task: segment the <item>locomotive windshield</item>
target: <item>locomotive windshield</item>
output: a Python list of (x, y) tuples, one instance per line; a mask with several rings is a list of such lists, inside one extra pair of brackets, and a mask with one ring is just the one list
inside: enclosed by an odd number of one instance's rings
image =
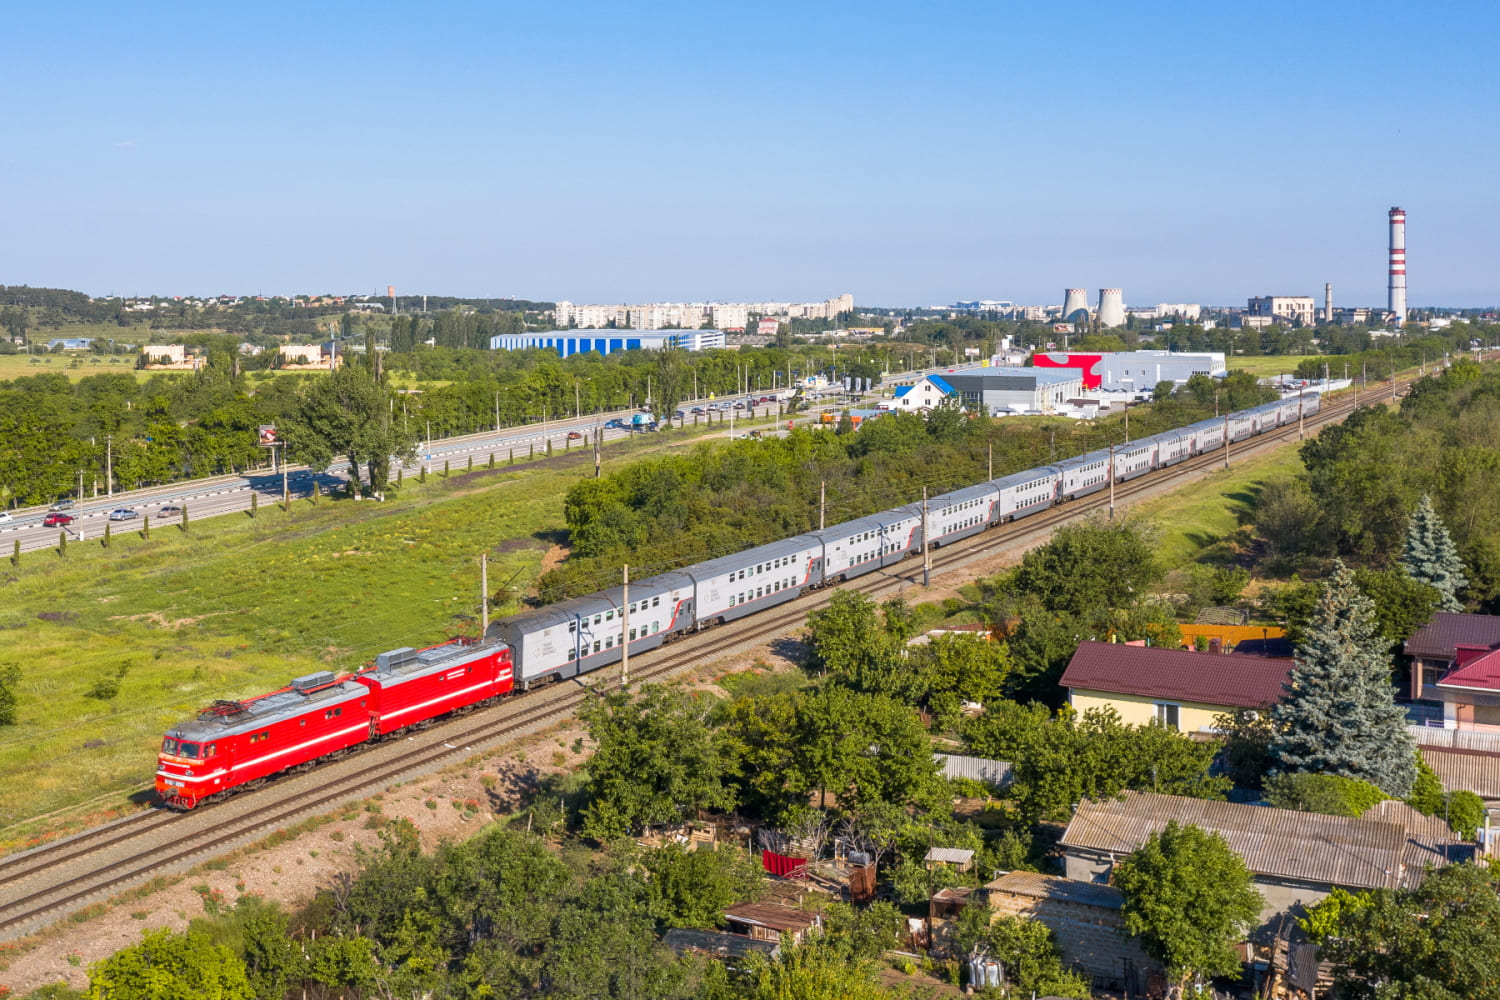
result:
[(179, 755), (188, 758), (195, 759), (199, 757), (200, 745), (196, 743), (183, 742), (180, 745)]
[(169, 738), (165, 738), (162, 747), (162, 752), (168, 754), (176, 754), (178, 749), (178, 743), (175, 739)]
[(170, 738), (165, 738), (162, 747), (162, 753), (194, 759), (198, 758), (200, 754), (200, 744), (188, 742), (183, 742)]

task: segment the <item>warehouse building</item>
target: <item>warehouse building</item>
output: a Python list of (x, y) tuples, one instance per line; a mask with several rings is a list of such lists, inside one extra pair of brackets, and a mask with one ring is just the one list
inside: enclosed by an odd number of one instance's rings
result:
[(593, 351), (603, 354), (636, 349), (661, 349), (673, 347), (691, 351), (700, 351), (725, 347), (725, 336), (722, 330), (594, 330), (572, 329), (492, 336), (490, 343), (491, 350), (520, 350), (537, 348), (556, 351), (560, 357)]
[(963, 401), (966, 408), (994, 416), (1022, 413), (1054, 413), (1069, 400), (1083, 395), (1083, 380), (1080, 372), (1073, 370), (1061, 370), (1001, 368), (970, 368), (942, 376)]
[(1080, 373), (1085, 389), (1102, 389), (1108, 391), (1151, 391), (1160, 381), (1169, 381), (1182, 386), (1194, 373), (1216, 378), (1227, 374), (1226, 355), (1222, 352), (1185, 353), (1148, 350), (1129, 352), (1106, 352), (1038, 353), (1033, 356), (1033, 366), (1045, 369), (1072, 369)]

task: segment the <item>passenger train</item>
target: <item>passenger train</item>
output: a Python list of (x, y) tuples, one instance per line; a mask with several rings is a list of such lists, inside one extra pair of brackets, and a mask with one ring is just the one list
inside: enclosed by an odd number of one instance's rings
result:
[[(221, 701), (168, 731), (162, 744), (156, 779), (157, 795), (170, 807), (189, 809), (288, 770), (296, 770), (544, 682), (576, 676), (619, 661), (627, 644), (632, 655), (649, 651), (681, 635), (755, 614), (795, 599), (813, 589), (843, 582), (892, 565), (923, 550), (922, 511), (918, 502), (630, 583), (628, 607), (621, 586), (496, 620), (480, 640), (459, 639), (420, 650), (404, 648), (384, 653), (352, 675), (318, 673), (295, 679), (287, 688), (244, 701)], [(949, 492), (928, 501), (928, 535), (934, 548), (1098, 491), (1185, 460), (1293, 422), (1319, 411), (1319, 396), (1291, 397), (1159, 434), (1110, 450), (1101, 450)]]

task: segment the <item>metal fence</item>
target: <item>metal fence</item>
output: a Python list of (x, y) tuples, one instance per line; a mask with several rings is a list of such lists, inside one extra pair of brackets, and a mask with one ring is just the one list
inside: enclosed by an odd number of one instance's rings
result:
[(1008, 787), (1012, 779), (1012, 770), (1010, 762), (968, 756), (936, 754), (936, 758), (943, 768), (943, 773), (946, 778), (960, 778), (981, 781), (1001, 789)]

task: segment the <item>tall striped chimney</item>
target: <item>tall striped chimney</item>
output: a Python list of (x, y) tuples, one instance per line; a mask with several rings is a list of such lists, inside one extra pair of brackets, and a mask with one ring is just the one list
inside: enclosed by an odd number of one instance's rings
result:
[(1388, 311), (1393, 314), (1397, 325), (1404, 323), (1407, 311), (1406, 284), (1406, 268), (1405, 211), (1399, 207), (1392, 207), (1389, 211), (1389, 260)]

